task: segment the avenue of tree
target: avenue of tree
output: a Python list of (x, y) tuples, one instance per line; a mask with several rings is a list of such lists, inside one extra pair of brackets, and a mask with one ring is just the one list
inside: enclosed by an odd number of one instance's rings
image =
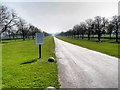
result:
[(120, 16), (114, 15), (116, 16), (113, 16), (111, 20), (108, 20), (107, 18), (99, 16), (94, 17), (94, 19), (88, 19), (84, 21), (86, 22), (79, 22), (81, 23), (76, 25), (71, 29), (69, 29), (69, 30), (65, 32), (61, 32), (61, 33), (57, 35), (61, 36), (65, 36), (75, 38), (82, 38), (82, 39), (86, 37), (87, 37), (89, 41), (90, 39), (95, 37), (96, 34), (98, 39), (97, 42), (101, 42), (101, 37), (102, 35), (107, 36), (109, 36), (110, 41), (112, 39), (111, 35), (114, 34), (115, 36), (116, 42), (118, 42), (119, 37), (118, 37), (120, 33)]
[[(3, 5), (0, 4), (0, 37), (2, 33), (3, 34), (7, 34), (8, 35), (10, 39), (14, 39), (18, 37), (18, 36), (22, 36), (21, 37), (24, 41), (26, 38), (30, 38), (30, 37), (34, 39), (35, 35), (35, 33), (40, 32), (42, 32), (40, 29), (39, 29), (35, 26), (26, 22), (26, 21), (17, 15), (14, 10), (12, 10)], [(43, 32), (44, 34), (46, 36), (50, 35), (49, 34), (45, 32)]]

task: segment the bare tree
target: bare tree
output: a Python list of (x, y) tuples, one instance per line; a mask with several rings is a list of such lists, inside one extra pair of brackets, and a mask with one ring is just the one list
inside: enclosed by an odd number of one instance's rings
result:
[(85, 31), (87, 30), (86, 23), (85, 22), (81, 22), (80, 25), (81, 29), (80, 27), (80, 32), (82, 36), (82, 40), (84, 37)]
[(108, 23), (109, 23), (107, 18), (103, 17), (102, 20), (102, 34), (104, 34), (105, 35), (107, 31), (106, 28), (107, 30)]
[(29, 25), (30, 32), (32, 36), (32, 39), (34, 39), (35, 35), (35, 33), (40, 32), (42, 31), (40, 30), (36, 27), (30, 24)]
[(14, 10), (8, 10), (8, 8), (4, 6), (1, 6), (0, 9), (1, 14), (0, 15), (0, 29), (1, 27), (0, 33), (7, 31), (7, 29), (13, 27), (15, 24), (16, 26), (16, 21), (17, 17), (16, 12), (15, 14)]
[(12, 29), (11, 33), (12, 39), (13, 39), (17, 40), (16, 39), (17, 30), (13, 29)]
[(96, 16), (95, 19), (95, 26), (97, 30), (96, 30), (98, 34), (98, 42), (102, 41), (100, 40), (101, 36), (101, 34), (102, 30), (101, 32), (102, 26), (102, 18), (100, 16)]
[[(25, 20), (17, 16), (17, 15), (14, 10), (11, 10), (7, 8), (7, 7), (0, 4), (0, 35), (4, 32), (8, 34), (11, 39), (11, 37), (12, 35), (14, 39), (15, 35), (21, 35), (24, 41), (26, 37), (27, 39), (30, 35), (31, 34), (33, 39), (34, 39), (36, 31), (37, 32), (41, 32), (41, 30), (36, 27), (32, 25), (28, 25), (25, 21)], [(48, 35), (46, 32), (44, 33), (47, 35)]]
[(114, 29), (114, 25), (113, 25), (112, 21), (110, 21), (107, 27), (107, 33), (108, 33), (110, 37), (110, 41), (111, 39), (111, 35)]
[(4, 6), (0, 4), (0, 32), (1, 34), (3, 27), (4, 29), (4, 26), (9, 19), (10, 17), (10, 15), (8, 11), (7, 7)]
[(80, 31), (79, 30), (80, 26), (78, 24), (73, 27), (74, 34), (78, 39), (79, 37)]
[(76, 29), (74, 25), (72, 32), (74, 38), (76, 38)]
[(100, 42), (101, 40), (100, 41), (102, 34), (107, 35), (105, 34), (109, 34), (111, 40), (111, 34), (114, 32), (116, 35), (116, 42), (118, 42), (118, 34), (120, 31), (120, 16), (113, 16), (111, 21), (110, 22), (107, 18), (99, 16), (95, 16), (97, 17), (94, 17), (94, 20), (90, 19), (87, 19), (85, 24), (85, 22), (81, 22), (80, 25), (76, 25), (72, 28), (74, 29), (71, 29), (65, 32), (61, 32), (59, 35), (66, 36), (71, 36), (75, 38), (77, 35), (78, 39), (79, 37), (83, 39), (85, 34), (89, 35), (88, 36), (88, 40), (90, 40), (92, 34), (93, 38), (96, 33), (98, 35), (97, 39), (98, 38), (97, 42)]
[(86, 21), (88, 29), (88, 40), (90, 40), (90, 37), (91, 31), (93, 27), (93, 20), (91, 19), (87, 19)]
[(25, 20), (19, 17), (18, 23), (17, 26), (19, 31), (21, 32), (23, 40), (25, 40), (25, 32), (26, 34), (25, 26), (26, 24)]
[(113, 16), (112, 21), (113, 24), (115, 29), (116, 37), (116, 42), (118, 42), (118, 33), (120, 30), (120, 16), (115, 16), (117, 15)]
[(48, 34), (48, 33), (43, 31), (45, 37), (50, 36), (50, 34)]

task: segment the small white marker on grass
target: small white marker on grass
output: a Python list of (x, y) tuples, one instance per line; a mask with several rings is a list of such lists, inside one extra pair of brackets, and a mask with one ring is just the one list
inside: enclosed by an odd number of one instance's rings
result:
[(54, 87), (50, 87), (52, 86), (46, 88), (43, 90), (56, 90), (56, 88)]

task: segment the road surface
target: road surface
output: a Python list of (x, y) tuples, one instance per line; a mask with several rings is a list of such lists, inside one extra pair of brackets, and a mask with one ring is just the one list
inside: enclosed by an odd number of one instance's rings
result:
[(57, 60), (58, 66), (58, 70), (60, 85), (61, 83), (61, 88), (118, 88), (118, 59), (114, 57), (94, 51), (84, 48), (81, 47), (76, 45), (71, 44), (61, 40), (54, 37), (55, 43), (55, 48), (56, 54), (58, 61)]

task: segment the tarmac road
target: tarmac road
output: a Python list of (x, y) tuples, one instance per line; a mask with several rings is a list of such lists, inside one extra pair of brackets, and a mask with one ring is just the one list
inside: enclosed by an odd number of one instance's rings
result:
[(61, 40), (54, 37), (55, 44), (55, 48), (57, 59), (59, 79), (61, 86), (61, 88), (118, 88), (118, 58), (113, 57), (105, 54), (84, 48), (81, 47), (76, 45), (71, 44)]

